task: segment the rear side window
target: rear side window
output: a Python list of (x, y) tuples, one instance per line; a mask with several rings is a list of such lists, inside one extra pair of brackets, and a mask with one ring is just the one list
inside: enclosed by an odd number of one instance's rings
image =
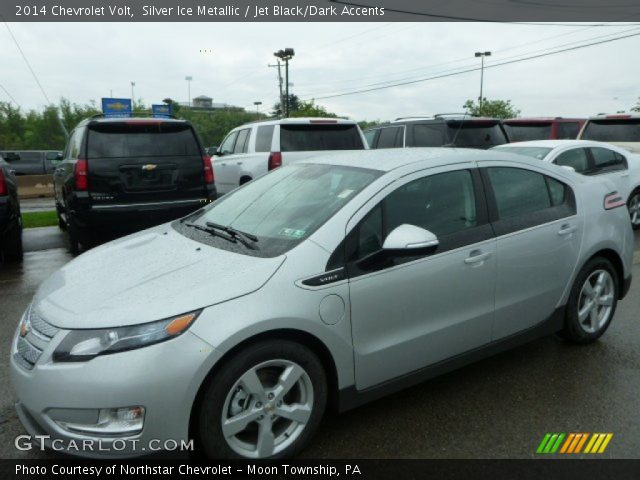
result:
[(517, 122), (513, 123), (506, 123), (504, 126), (511, 142), (515, 142), (536, 140), (549, 139), (551, 138), (552, 123), (532, 122), (531, 123)]
[(447, 143), (445, 130), (443, 125), (417, 124), (413, 126), (413, 147), (439, 147)]
[(88, 138), (88, 158), (95, 158), (146, 157), (181, 156), (200, 156), (201, 152), (192, 128), (188, 124), (158, 123), (132, 123), (120, 122), (114, 123), (106, 122), (90, 126)]
[(377, 145), (377, 148), (401, 148), (403, 144), (404, 127), (388, 127), (380, 129)]
[(353, 124), (293, 124), (291, 125), (280, 125), (280, 148), (282, 152), (295, 151), (314, 151), (337, 150), (362, 150), (364, 146), (357, 125)]
[(490, 147), (507, 143), (507, 139), (498, 122), (486, 121), (447, 121), (449, 139), (449, 143), (459, 147), (481, 148), (486, 149)]
[(581, 173), (587, 172), (589, 169), (589, 162), (586, 150), (583, 148), (576, 148), (564, 152), (559, 155), (554, 162), (556, 164), (560, 166), (565, 166), (572, 167), (576, 172)]
[(64, 157), (68, 159), (77, 159), (80, 155), (81, 151), (82, 139), (85, 128), (80, 128), (73, 131), (69, 140), (67, 148)]
[(582, 139), (585, 139), (608, 142), (640, 142), (640, 119), (625, 119), (623, 120), (592, 120), (588, 122), (582, 135)]
[(580, 123), (576, 122), (559, 122), (556, 129), (557, 131), (557, 139), (576, 139), (580, 129)]
[(506, 219), (525, 215), (549, 208), (552, 204), (545, 180), (545, 176), (536, 172), (517, 168), (488, 168), (488, 173), (494, 192), (499, 219)]
[(607, 170), (605, 171), (622, 170), (626, 168), (626, 161), (624, 157), (616, 152), (605, 148), (595, 147), (590, 148), (594, 163), (594, 169), (597, 171)]
[(247, 152), (249, 136), (251, 129), (244, 129), (239, 131), (237, 139), (234, 148), (233, 153), (236, 154), (243, 153)]
[(273, 133), (275, 125), (265, 125), (257, 127), (257, 133), (255, 149), (256, 152), (270, 152), (271, 150)]

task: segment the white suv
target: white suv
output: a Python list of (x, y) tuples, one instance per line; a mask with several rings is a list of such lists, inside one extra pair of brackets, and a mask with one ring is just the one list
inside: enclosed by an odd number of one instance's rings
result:
[(330, 118), (289, 118), (256, 122), (237, 127), (230, 132), (221, 144), (213, 158), (216, 188), (219, 196), (227, 193), (241, 185), (277, 167), (310, 157), (321, 151), (342, 150), (362, 150), (367, 148), (365, 138), (355, 121)]

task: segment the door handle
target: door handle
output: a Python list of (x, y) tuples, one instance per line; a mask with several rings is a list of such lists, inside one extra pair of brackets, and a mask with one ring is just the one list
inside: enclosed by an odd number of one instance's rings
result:
[(574, 233), (577, 229), (577, 227), (569, 225), (570, 224), (564, 224), (558, 232), (558, 235), (562, 236), (567, 235)]
[(484, 252), (484, 253), (480, 250), (475, 250), (469, 253), (471, 254), (464, 260), (465, 264), (474, 264), (482, 262), (488, 258), (492, 254), (489, 252)]

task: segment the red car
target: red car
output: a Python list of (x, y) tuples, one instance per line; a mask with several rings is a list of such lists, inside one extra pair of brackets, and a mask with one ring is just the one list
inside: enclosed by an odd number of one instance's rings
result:
[(515, 142), (535, 140), (560, 139), (576, 139), (579, 132), (585, 122), (585, 119), (579, 118), (545, 117), (533, 117), (529, 118), (516, 118), (504, 120), (503, 124), (511, 142)]

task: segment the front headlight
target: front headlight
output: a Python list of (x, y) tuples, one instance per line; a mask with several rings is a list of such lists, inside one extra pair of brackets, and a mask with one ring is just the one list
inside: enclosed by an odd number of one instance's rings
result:
[(91, 330), (73, 330), (69, 332), (53, 353), (53, 361), (60, 362), (87, 361), (97, 356), (139, 348), (167, 340), (178, 336), (184, 332), (202, 311), (196, 311), (159, 321), (131, 326)]

